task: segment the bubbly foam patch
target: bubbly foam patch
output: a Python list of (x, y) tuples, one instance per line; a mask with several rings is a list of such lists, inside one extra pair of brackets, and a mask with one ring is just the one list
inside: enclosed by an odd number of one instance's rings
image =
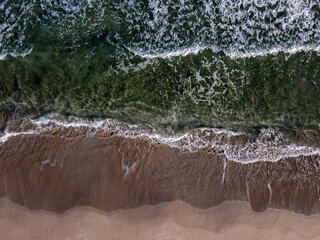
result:
[(320, 32), (320, 21), (318, 16), (319, 2), (312, 0), (295, 0), (265, 1), (239, 0), (208, 1), (204, 0), (195, 2), (191, 0), (178, 1), (174, 0), (152, 0), (147, 6), (141, 1), (129, 1), (122, 1), (119, 6), (126, 22), (128, 22), (128, 33), (132, 38), (128, 45), (138, 55), (146, 57), (168, 57), (190, 53), (197, 53), (199, 49), (208, 48), (224, 52), (232, 57), (261, 55), (283, 51), (290, 52), (296, 49), (305, 50), (314, 50), (319, 48)]
[(0, 54), (0, 60), (5, 60), (7, 56), (18, 57), (18, 56), (23, 57), (24, 57), (31, 53), (32, 52), (32, 48), (28, 49), (30, 50), (25, 50), (27, 51), (18, 53), (16, 52), (12, 52)]
[(30, 53), (31, 49), (30, 47), (25, 45), (25, 42), (27, 35), (28, 28), (35, 22), (31, 19), (32, 17), (31, 10), (35, 3), (32, 1), (26, 1), (19, 3), (14, 2), (9, 0), (4, 0), (0, 5), (0, 14), (1, 18), (0, 25), (0, 60), (4, 60), (9, 54), (14, 57), (19, 56), (24, 56)]
[[(316, 45), (312, 46), (296, 46), (288, 48), (284, 47), (276, 47), (271, 49), (256, 51), (246, 52), (234, 51), (229, 52), (225, 52), (227, 56), (228, 56), (232, 59), (243, 58), (256, 57), (260, 56), (275, 55), (281, 52), (290, 54), (294, 54), (300, 52), (309, 52), (314, 51), (320, 54), (320, 45)], [(200, 53), (204, 50), (210, 50), (214, 53), (217, 53), (223, 50), (216, 47), (206, 46), (196, 46), (194, 47), (184, 48), (176, 50), (159, 53), (150, 53), (133, 50), (135, 49), (128, 48), (132, 53), (143, 58), (152, 59), (161, 58), (165, 59), (169, 59), (175, 57), (183, 57), (192, 54), (196, 54)]]
[(37, 0), (16, 2), (9, 0), (4, 0), (0, 5), (0, 15), (4, 18), (0, 23), (0, 55), (10, 54), (14, 56), (25, 52), (32, 47), (34, 39), (43, 38), (46, 42), (66, 45), (70, 47), (77, 47), (82, 44), (89, 44), (92, 39), (111, 37), (119, 42), (118, 46), (125, 46), (140, 56), (165, 58), (192, 53), (197, 53), (204, 48), (208, 48), (226, 52), (231, 57), (252, 56), (280, 51), (285, 51), (289, 52), (293, 49), (319, 51), (320, 31), (320, 22), (319, 14), (320, 4), (318, 0), (279, 0), (275, 1), (245, 0), (227, 0), (217, 1), (201, 0), (197, 1), (189, 0), (152, 0), (148, 1), (138, 0), (107, 1), (99, 0), (74, 0), (70, 1), (60, 0)]
[(85, 130), (87, 136), (94, 136), (100, 131), (113, 132), (120, 136), (130, 138), (145, 137), (153, 143), (159, 143), (164, 144), (181, 149), (183, 151), (193, 151), (205, 148), (213, 148), (225, 155), (227, 159), (243, 163), (247, 163), (259, 161), (277, 161), (285, 157), (294, 157), (320, 154), (320, 148), (303, 145), (298, 145), (290, 142), (289, 138), (282, 132), (276, 129), (263, 129), (258, 134), (252, 135), (248, 133), (237, 132), (225, 129), (205, 128), (195, 129), (180, 133), (176, 133), (170, 129), (162, 129), (149, 125), (134, 125), (121, 122), (112, 119), (98, 120), (91, 121), (75, 117), (69, 117), (67, 118), (57, 114), (53, 114), (35, 119), (24, 119), (21, 124), (19, 129), (14, 132), (5, 131), (0, 138), (0, 142), (6, 142), (10, 137), (25, 134), (38, 134), (47, 130), (51, 131), (55, 129), (73, 127), (75, 131), (81, 131)]

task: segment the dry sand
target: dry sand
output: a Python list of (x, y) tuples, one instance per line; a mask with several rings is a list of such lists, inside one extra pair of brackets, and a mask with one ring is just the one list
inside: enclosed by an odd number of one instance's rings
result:
[(152, 206), (144, 206), (132, 209), (115, 211), (108, 213), (89, 207), (75, 207), (62, 214), (58, 214), (42, 210), (34, 211), (13, 203), (7, 198), (1, 198), (0, 203), (0, 240), (7, 240), (43, 240), (63, 240), (94, 240), (99, 239), (116, 240), (187, 240), (212, 239), (217, 240), (221, 239), (226, 240), (230, 239), (247, 240), (257, 239), (262, 240), (280, 239), (284, 240), (305, 239), (320, 239), (320, 216), (307, 217), (277, 210), (268, 210), (262, 213), (253, 212), (247, 202), (226, 202), (216, 207), (204, 210), (195, 208), (183, 202), (179, 201)]

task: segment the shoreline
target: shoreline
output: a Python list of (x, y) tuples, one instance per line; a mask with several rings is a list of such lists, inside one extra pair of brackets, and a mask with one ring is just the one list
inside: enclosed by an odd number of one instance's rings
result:
[(269, 208), (283, 209), (305, 215), (312, 215), (320, 212), (320, 193), (318, 185), (320, 184), (320, 155), (302, 156), (294, 158), (285, 158), (275, 162), (258, 162), (243, 164), (228, 160), (224, 154), (214, 149), (206, 148), (192, 152), (182, 151), (164, 144), (153, 142), (145, 137), (127, 138), (108, 132), (99, 132), (92, 136), (87, 136), (84, 131), (82, 134), (70, 128), (48, 130), (37, 134), (13, 136), (0, 145), (0, 197), (7, 196), (14, 202), (32, 209), (44, 209), (58, 212), (62, 212), (78, 205), (92, 206), (105, 211), (112, 211), (117, 209), (138, 207), (147, 204), (154, 205), (163, 202), (181, 200), (190, 204), (195, 207), (204, 209), (216, 206), (225, 201), (232, 200), (248, 201), (254, 211), (261, 212)]
[(244, 164), (263, 161), (268, 162), (276, 162), (283, 158), (316, 155), (320, 155), (320, 130), (314, 129), (300, 129), (263, 128), (258, 131), (237, 131), (221, 128), (211, 128), (207, 127), (188, 129), (177, 131), (169, 127), (164, 128), (154, 125), (147, 125), (131, 124), (113, 119), (102, 119), (88, 120), (73, 116), (65, 117), (59, 114), (49, 114), (37, 118), (19, 117), (14, 117), (1, 125), (5, 126), (3, 133), (0, 136), (0, 144), (6, 141), (12, 136), (39, 134), (57, 131), (65, 132), (68, 128), (73, 132), (70, 137), (79, 136), (111, 135), (115, 134), (125, 138), (129, 138), (134, 139), (138, 137), (142, 137), (146, 138), (153, 143), (162, 144), (185, 151), (191, 152), (206, 149), (214, 149), (222, 153), (230, 160)]

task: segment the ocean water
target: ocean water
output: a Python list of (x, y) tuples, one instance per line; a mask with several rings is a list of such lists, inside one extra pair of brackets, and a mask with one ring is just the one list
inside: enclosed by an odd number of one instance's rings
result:
[[(5, 130), (1, 136), (1, 142), (14, 134), (31, 132), (23, 128), (24, 121), (31, 121), (39, 127), (46, 121), (58, 127), (58, 121), (74, 125), (88, 123), (95, 130), (98, 125), (109, 131), (107, 126), (110, 121), (126, 136), (145, 135), (153, 141), (158, 141), (190, 151), (205, 147), (217, 147), (231, 160), (245, 162), (260, 161), (275, 161), (284, 156), (319, 154), (320, 102), (320, 2), (316, 0), (218, 0), (214, 1), (174, 0), (134, 1), (68, 0), (5, 0), (0, 3), (0, 111), (5, 112), (22, 112), (31, 110), (40, 113), (40, 118), (22, 121), (19, 130), (13, 131)], [(235, 136), (241, 136), (234, 142)]]

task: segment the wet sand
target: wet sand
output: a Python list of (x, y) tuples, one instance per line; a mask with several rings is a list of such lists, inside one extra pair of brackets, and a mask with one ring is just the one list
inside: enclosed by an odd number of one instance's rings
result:
[(319, 214), (320, 206), (320, 163), (318, 155), (289, 158), (284, 158), (276, 162), (265, 162), (261, 161), (247, 164), (230, 161), (223, 154), (212, 149), (206, 149), (190, 152), (171, 147), (167, 145), (154, 143), (143, 137), (127, 138), (106, 132), (102, 132), (93, 136), (82, 135), (71, 127), (46, 132), (39, 134), (20, 135), (12, 137), (0, 146), (0, 196), (6, 196), (14, 202), (32, 209), (42, 209), (58, 212), (62, 212), (76, 206), (91, 206), (104, 211), (112, 211), (120, 209), (136, 208), (145, 205), (153, 205), (178, 200), (186, 202), (197, 208), (211, 208), (227, 200), (248, 201), (254, 211), (261, 212), (271, 207), (277, 209), (283, 209), (307, 215)]
[[(37, 134), (24, 134), (11, 137), (0, 145), (0, 240), (33, 239), (127, 239), (137, 240), (208, 239), (286, 239), (320, 239), (320, 164), (320, 157), (316, 155), (287, 157), (275, 162), (258, 161), (246, 164), (228, 160), (224, 153), (213, 148), (205, 148), (190, 152), (152, 141), (145, 137), (130, 138), (118, 135), (114, 132), (100, 131), (89, 137), (86, 129), (76, 131), (72, 126), (45, 130)], [(310, 217), (304, 215), (315, 215)]]
[(118, 210), (108, 213), (89, 207), (75, 207), (62, 214), (57, 214), (42, 210), (34, 211), (13, 203), (4, 197), (0, 202), (0, 240), (14, 240), (18, 239), (31, 240), (45, 239), (50, 240), (82, 240), (86, 239), (95, 240), (105, 239), (110, 240), (193, 240), (203, 239), (226, 240), (231, 239), (250, 240), (258, 239), (263, 240), (281, 239), (285, 240), (316, 239), (320, 239), (320, 216), (307, 217), (277, 210), (268, 210), (262, 213), (253, 212), (247, 202), (225, 202), (217, 207), (206, 209), (197, 209), (181, 201), (177, 201), (151, 206), (146, 206), (125, 210)]

